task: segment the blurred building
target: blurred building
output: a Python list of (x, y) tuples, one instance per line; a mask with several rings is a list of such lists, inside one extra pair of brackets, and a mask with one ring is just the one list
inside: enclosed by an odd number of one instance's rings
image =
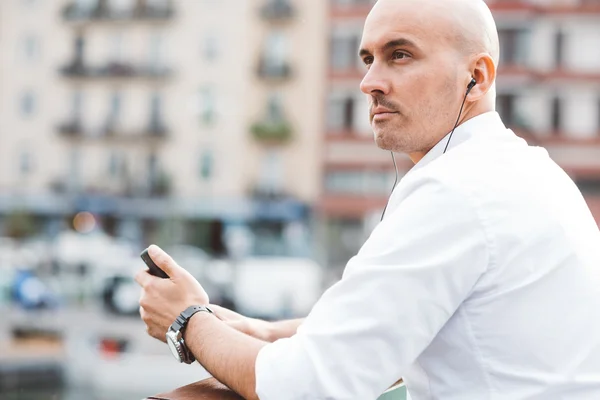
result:
[(10, 214), (21, 210), (34, 216), (36, 225), (51, 236), (77, 211), (90, 211), (99, 217), (105, 231), (143, 243), (172, 241), (198, 245), (219, 253), (223, 252), (222, 233), (237, 227), (258, 235), (259, 252), (286, 252), (286, 237), (298, 246), (320, 186), (321, 105), (312, 99), (323, 98), (325, 6), (320, 0), (303, 1), (285, 0), (7, 0), (0, 5), (1, 108), (0, 133), (0, 219), (6, 229)]
[(516, 1), (496, 0), (489, 2), (496, 18), (501, 44), (501, 59), (498, 80), (498, 93), (497, 108), (506, 123), (531, 144), (545, 147), (553, 159), (566, 170), (579, 186), (598, 222), (600, 222), (600, 53), (596, 50), (600, 44), (600, 0), (556, 0)]
[[(600, 44), (600, 0), (489, 0), (489, 4), (496, 18), (501, 44), (501, 56), (497, 88), (497, 109), (506, 124), (533, 145), (545, 146), (553, 158), (572, 176), (583, 192), (596, 218), (600, 223), (600, 52), (596, 51)], [(365, 72), (357, 55), (364, 21), (374, 1), (368, 0), (330, 0), (329, 10), (330, 28), (327, 111), (324, 151), (324, 177), (323, 194), (319, 206), (326, 220), (330, 265), (344, 264), (354, 255), (381, 215), (394, 180), (391, 155), (376, 148), (369, 125), (366, 100), (358, 87)], [(412, 166), (406, 157), (397, 155), (400, 177)]]
[[(369, 121), (367, 98), (358, 88), (365, 71), (358, 54), (365, 18), (375, 1), (371, 0), (329, 0), (329, 52), (327, 74), (326, 114), (323, 155), (323, 190), (319, 205), (319, 209), (325, 221), (328, 255), (328, 265), (343, 265), (355, 253), (372, 226), (372, 220), (381, 214), (393, 185), (395, 173), (390, 153), (380, 150), (375, 144)], [(397, 158), (401, 172), (407, 169), (407, 157), (398, 154)]]

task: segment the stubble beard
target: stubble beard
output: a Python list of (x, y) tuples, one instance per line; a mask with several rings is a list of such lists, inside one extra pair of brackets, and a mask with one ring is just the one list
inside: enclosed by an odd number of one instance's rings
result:
[(384, 123), (380, 123), (377, 128), (373, 128), (375, 141), (378, 147), (384, 150), (408, 154), (419, 151), (421, 146), (415, 141), (415, 138), (411, 132), (406, 132), (400, 127), (388, 121)]

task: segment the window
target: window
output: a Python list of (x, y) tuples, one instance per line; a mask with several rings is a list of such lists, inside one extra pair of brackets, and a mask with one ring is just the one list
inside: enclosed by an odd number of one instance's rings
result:
[(21, 115), (24, 117), (29, 117), (33, 116), (36, 111), (36, 98), (35, 94), (31, 91), (27, 91), (22, 94), (20, 98), (20, 102), (19, 106)]
[(600, 133), (600, 98), (598, 99), (597, 108), (597, 114), (598, 130), (599, 135)]
[(79, 187), (80, 181), (79, 183), (80, 177), (80, 163), (81, 155), (79, 149), (72, 149), (69, 156), (69, 167), (68, 176), (69, 182), (68, 182), (70, 190), (77, 190)]
[(72, 94), (71, 98), (72, 118), (77, 121), (81, 120), (83, 105), (83, 92), (80, 90), (75, 90)]
[(152, 9), (161, 10), (167, 9), (169, 5), (167, 0), (146, 0), (146, 2)]
[(26, 150), (25, 150), (21, 152), (19, 159), (19, 170), (21, 175), (24, 176), (29, 175), (32, 170), (32, 158), (30, 152)]
[(258, 188), (261, 193), (274, 195), (279, 194), (283, 191), (284, 173), (284, 161), (282, 155), (279, 150), (271, 149), (267, 153), (263, 158), (261, 164)]
[(499, 29), (498, 33), (500, 42), (500, 63), (508, 65), (521, 65), (526, 64), (528, 51), (528, 41), (529, 33), (527, 30), (518, 28), (509, 28), (507, 29)]
[(123, 33), (119, 32), (111, 35), (110, 38), (110, 62), (119, 63), (123, 62), (124, 48), (124, 37)]
[(346, 131), (354, 130), (355, 114), (354, 110), (356, 103), (354, 97), (350, 95), (339, 97), (333, 97), (330, 99), (328, 111), (328, 124), (330, 129), (337, 130), (348, 130)]
[(164, 39), (164, 37), (160, 32), (156, 32), (151, 35), (150, 40), (149, 60), (148, 61), (149, 67), (154, 71), (159, 71), (163, 66)]
[(109, 0), (109, 5), (111, 12), (112, 12), (119, 16), (124, 16), (128, 15), (132, 12), (135, 1), (133, 0)]
[(86, 14), (92, 11), (97, 5), (99, 0), (77, 0), (75, 1), (76, 9), (80, 12)]
[(281, 31), (273, 31), (267, 36), (266, 44), (263, 55), (264, 69), (265, 73), (269, 75), (282, 75), (286, 67), (286, 59), (289, 46), (286, 35)]
[(396, 173), (385, 171), (350, 171), (332, 171), (327, 173), (325, 179), (325, 185), (326, 189), (329, 193), (350, 195), (367, 196), (387, 196), (392, 187)]
[(200, 159), (200, 176), (202, 180), (210, 180), (213, 174), (214, 163), (214, 159), (213, 152), (209, 149), (207, 149), (202, 152)]
[(284, 121), (283, 108), (283, 104), (282, 99), (280, 94), (270, 94), (267, 105), (268, 117), (267, 115), (268, 121), (276, 122)]
[(159, 169), (159, 165), (157, 156), (152, 152), (148, 157), (147, 161), (148, 181), (149, 186), (154, 186), (158, 182), (160, 173)]
[(507, 126), (512, 126), (515, 122), (515, 96), (511, 94), (503, 94), (497, 96), (497, 110), (503, 121)]
[(120, 118), (122, 102), (122, 96), (120, 92), (115, 92), (111, 95), (110, 108), (110, 118), (113, 120), (117, 120)]
[(162, 123), (162, 96), (158, 93), (153, 93), (150, 100), (150, 120), (151, 126), (155, 127), (159, 127)]
[(213, 88), (209, 86), (202, 87), (199, 92), (199, 113), (201, 117), (202, 122), (207, 125), (212, 124), (215, 118), (215, 99), (214, 92)]
[(41, 51), (40, 50), (40, 43), (38, 37), (34, 35), (27, 35), (22, 38), (21, 47), (21, 56), (24, 62), (34, 62), (39, 60)]
[(75, 39), (74, 46), (75, 52), (74, 57), (76, 61), (83, 62), (84, 58), (85, 45), (85, 41), (84, 37), (80, 34), (78, 35), (77, 35)]
[(115, 178), (122, 174), (123, 159), (123, 155), (118, 152), (114, 151), (109, 154), (108, 171), (110, 177)]
[(587, 194), (600, 195), (600, 180), (595, 178), (580, 178), (575, 181), (578, 187), (583, 194)]
[(345, 6), (359, 6), (370, 5), (374, 4), (377, 0), (334, 0), (334, 3), (338, 5)]
[(120, 92), (113, 92), (110, 98), (109, 110), (107, 120), (107, 129), (110, 131), (116, 129), (119, 124), (121, 119), (122, 105), (122, 96)]
[(554, 134), (558, 134), (562, 128), (562, 103), (560, 98), (556, 97), (552, 100), (551, 109), (551, 126)]
[(343, 127), (348, 130), (352, 130), (354, 121), (354, 107), (355, 103), (353, 97), (349, 97), (344, 100), (343, 111)]
[(555, 56), (555, 64), (557, 68), (561, 68), (564, 61), (564, 48), (565, 36), (563, 31), (560, 30), (556, 32), (554, 40)]
[(207, 33), (204, 39), (202, 47), (202, 52), (203, 58), (207, 61), (213, 61), (217, 59), (219, 54), (219, 47), (218, 38), (215, 34), (211, 33)]
[(330, 62), (333, 69), (340, 70), (355, 69), (359, 61), (358, 54), (360, 43), (360, 38), (358, 34), (344, 35), (340, 34), (338, 35), (334, 35), (331, 42), (331, 58)]

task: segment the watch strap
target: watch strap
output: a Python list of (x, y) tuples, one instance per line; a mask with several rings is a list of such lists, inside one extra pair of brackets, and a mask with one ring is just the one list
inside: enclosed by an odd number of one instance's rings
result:
[(206, 306), (196, 305), (189, 307), (180, 314), (175, 320), (171, 326), (171, 330), (176, 332), (184, 330), (189, 320), (192, 316), (198, 312), (207, 312), (213, 315), (213, 311)]

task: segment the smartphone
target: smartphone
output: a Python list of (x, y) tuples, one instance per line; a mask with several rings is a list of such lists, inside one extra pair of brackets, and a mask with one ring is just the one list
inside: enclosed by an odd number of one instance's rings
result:
[(140, 255), (140, 256), (147, 266), (148, 266), (149, 270), (148, 272), (152, 275), (165, 279), (168, 279), (169, 277), (166, 273), (155, 264), (151, 258), (148, 253), (148, 249), (145, 249)]

